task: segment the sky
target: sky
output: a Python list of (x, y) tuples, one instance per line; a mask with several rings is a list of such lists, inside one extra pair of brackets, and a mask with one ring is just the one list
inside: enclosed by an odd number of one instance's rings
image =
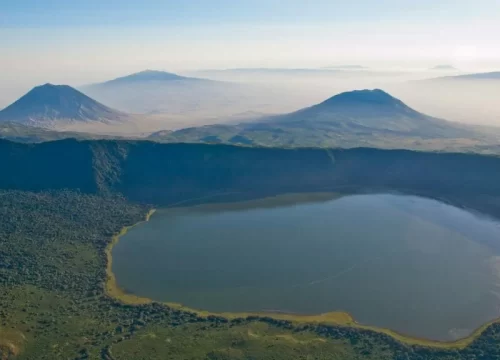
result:
[(78, 85), (104, 80), (145, 69), (157, 69), (178, 72), (191, 70), (251, 67), (285, 67), (289, 68), (320, 67), (345, 64), (358, 64), (371, 67), (424, 68), (440, 64), (451, 64), (465, 70), (500, 69), (500, 47), (497, 42), (500, 31), (500, 0), (377, 0), (306, 0), (211, 0), (141, 0), (89, 0), (79, 1), (57, 0), (0, 0), (0, 101), (28, 87), (48, 82)]

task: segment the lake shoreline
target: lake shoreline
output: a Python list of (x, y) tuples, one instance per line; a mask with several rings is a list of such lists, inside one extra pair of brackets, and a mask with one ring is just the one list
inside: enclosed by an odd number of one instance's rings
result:
[[(316, 315), (308, 315), (292, 314), (277, 312), (221, 312), (219, 313), (194, 309), (176, 303), (162, 302), (128, 293), (119, 287), (112, 269), (112, 249), (127, 232), (132, 228), (150, 220), (151, 216), (158, 210), (152, 209), (146, 215), (145, 219), (133, 225), (125, 227), (117, 234), (113, 236), (112, 240), (106, 248), (107, 268), (106, 267), (107, 279), (105, 286), (105, 291), (107, 295), (123, 303), (131, 305), (139, 305), (153, 303), (160, 303), (177, 310), (195, 313), (200, 317), (217, 316), (221, 316), (229, 320), (240, 318), (245, 318), (252, 316), (269, 317), (278, 320), (290, 321), (296, 324), (303, 324), (314, 323), (334, 326), (349, 327), (356, 329), (373, 331), (387, 335), (407, 345), (416, 345), (447, 349), (462, 349), (468, 346), (476, 339), (491, 325), (500, 321), (500, 319), (494, 319), (482, 325), (466, 337), (452, 341), (446, 341), (432, 340), (405, 335), (392, 330), (368, 325), (363, 325), (359, 323), (347, 312), (332, 312)], [(252, 201), (265, 201), (265, 198)], [(342, 194), (334, 194), (338, 196), (342, 196)], [(285, 194), (289, 196), (294, 194)]]

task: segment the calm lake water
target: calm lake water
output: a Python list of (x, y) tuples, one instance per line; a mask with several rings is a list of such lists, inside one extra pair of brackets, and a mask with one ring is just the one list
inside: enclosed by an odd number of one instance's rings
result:
[(350, 312), (358, 322), (392, 329), (408, 335), (440, 340), (450, 340), (465, 336), (484, 323), (500, 316), (500, 224), (492, 220), (433, 200), (411, 196), (379, 194), (375, 195), (355, 195), (322, 201), (294, 203), (293, 196), (283, 202), (279, 198), (246, 203), (159, 210), (149, 221), (130, 230), (113, 249), (113, 268), (119, 286), (130, 292), (157, 300), (180, 303), (193, 308), (219, 312), (268, 311), (307, 314), (317, 314), (339, 310)]

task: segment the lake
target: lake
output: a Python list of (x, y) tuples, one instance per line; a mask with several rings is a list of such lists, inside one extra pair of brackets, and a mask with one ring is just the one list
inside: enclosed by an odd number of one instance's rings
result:
[(283, 312), (295, 314), (318, 314), (335, 311), (348, 311), (359, 323), (392, 329), (407, 335), (437, 340), (453, 340), (467, 335), (484, 323), (500, 316), (500, 224), (492, 219), (433, 200), (414, 196), (387, 194), (350, 195), (341, 197), (332, 195), (315, 196), (301, 194), (240, 203), (206, 205), (183, 208), (159, 209), (150, 220), (131, 229), (113, 249), (113, 269), (119, 286), (129, 292), (156, 300), (179, 303), (192, 308), (220, 312)]

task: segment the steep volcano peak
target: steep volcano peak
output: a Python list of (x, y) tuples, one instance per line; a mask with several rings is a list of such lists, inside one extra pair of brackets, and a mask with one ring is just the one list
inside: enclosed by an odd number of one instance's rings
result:
[(18, 123), (35, 125), (44, 127), (50, 125), (55, 121), (66, 120), (83, 122), (92, 121), (105, 122), (121, 120), (127, 116), (96, 101), (77, 90), (67, 85), (55, 85), (48, 83), (43, 85), (37, 86), (16, 101), (0, 112), (0, 121), (8, 121)]

